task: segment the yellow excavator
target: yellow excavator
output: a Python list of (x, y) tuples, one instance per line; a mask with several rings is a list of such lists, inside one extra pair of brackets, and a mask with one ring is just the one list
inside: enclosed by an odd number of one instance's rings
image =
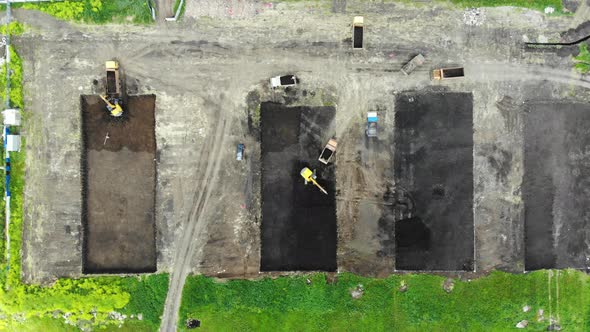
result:
[(300, 174), (304, 179), (306, 184), (309, 182), (313, 184), (320, 189), (323, 193), (327, 195), (328, 193), (324, 188), (317, 183), (316, 178), (315, 172), (310, 169), (306, 167), (301, 170)]
[(100, 98), (105, 102), (107, 106), (107, 110), (109, 111), (111, 116), (115, 117), (119, 117), (123, 114), (123, 110), (121, 106), (116, 99), (114, 103), (112, 103), (108, 100), (106, 96), (101, 95)]

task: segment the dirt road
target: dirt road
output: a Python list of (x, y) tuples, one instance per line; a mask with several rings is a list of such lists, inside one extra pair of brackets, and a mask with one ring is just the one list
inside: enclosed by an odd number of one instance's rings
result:
[[(571, 57), (545, 52), (524, 51), (522, 41), (556, 37), (573, 25), (569, 16), (547, 17), (537, 12), (502, 8), (486, 9), (486, 21), (480, 26), (467, 26), (463, 21), (463, 12), (437, 3), (427, 7), (394, 2), (336, 1), (324, 6), (317, 2), (272, 3), (227, 1), (240, 6), (228, 11), (224, 1), (188, 1), (185, 19), (173, 25), (144, 27), (107, 25), (103, 26), (71, 25), (34, 12), (14, 11), (18, 19), (34, 28), (14, 40), (24, 60), (25, 91), (30, 116), (25, 127), (27, 138), (23, 263), (23, 277), (26, 282), (49, 283), (57, 277), (80, 277), (82, 273), (81, 245), (82, 237), (80, 182), (80, 94), (96, 94), (103, 90), (104, 60), (118, 58), (130, 94), (156, 94), (156, 239), (158, 272), (172, 273), (161, 331), (175, 331), (184, 280), (190, 272), (219, 277), (258, 277), (260, 252), (260, 145), (248, 117), (262, 101), (288, 101), (295, 106), (336, 106), (335, 127), (339, 143), (335, 163), (338, 242), (337, 269), (369, 275), (387, 275), (395, 272), (391, 238), (379, 224), (380, 209), (387, 207), (383, 198), (390, 181), (393, 158), (388, 150), (374, 150), (363, 140), (366, 111), (379, 110), (385, 133), (393, 133), (396, 94), (406, 91), (434, 90), (473, 93), (473, 147), (475, 266), (476, 271), (498, 268), (522, 272), (524, 263), (522, 203), (520, 189), (523, 176), (523, 139), (520, 117), (526, 110), (527, 99), (562, 99), (589, 100), (590, 81), (571, 71)], [(268, 77), (295, 72), (302, 80), (296, 96), (269, 91)], [(363, 13), (367, 26), (365, 51), (350, 50), (350, 26), (353, 13)], [(467, 78), (455, 81), (431, 82), (429, 72), (433, 67), (464, 64)], [(398, 73), (402, 65), (420, 51), (428, 61), (409, 76)], [(242, 163), (235, 161), (235, 146), (246, 142), (246, 159)], [(387, 134), (379, 140), (382, 147), (391, 142)], [(345, 10), (350, 16), (332, 12)]]
[(173, 9), (175, 2), (174, 0), (157, 0), (156, 4), (157, 10), (157, 20), (160, 22), (164, 22), (166, 18), (171, 17), (173, 17), (175, 13), (173, 12), (174, 8)]
[(176, 247), (176, 253), (170, 281), (169, 289), (165, 304), (160, 331), (172, 331), (176, 329), (184, 281), (191, 270), (191, 264), (196, 250), (203, 238), (206, 223), (204, 219), (213, 188), (217, 185), (220, 165), (222, 157), (222, 146), (226, 143), (227, 131), (231, 126), (231, 118), (222, 113), (218, 117), (215, 129), (208, 137), (207, 141), (203, 142), (200, 162), (195, 171), (201, 175), (201, 183), (195, 188), (190, 212), (184, 226), (186, 227), (182, 237)]

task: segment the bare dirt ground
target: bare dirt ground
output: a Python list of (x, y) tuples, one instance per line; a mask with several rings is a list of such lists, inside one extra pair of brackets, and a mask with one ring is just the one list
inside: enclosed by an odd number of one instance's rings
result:
[[(262, 210), (260, 271), (301, 271), (308, 270), (336, 271), (336, 217), (334, 164), (326, 165), (319, 163), (318, 157), (324, 145), (332, 135), (330, 128), (336, 111), (333, 107), (286, 107), (276, 103), (263, 103), (261, 109), (261, 152), (262, 186), (261, 190)], [(305, 166), (316, 172), (318, 184), (326, 190), (326, 195), (310, 183), (305, 185), (300, 172)]]
[[(525, 135), (524, 164), (526, 170), (523, 182), (523, 195), (525, 210), (525, 269), (530, 270), (549, 268), (572, 268), (585, 269), (590, 267), (590, 227), (587, 208), (590, 198), (588, 188), (590, 177), (588, 173), (590, 164), (588, 146), (590, 145), (588, 127), (590, 106), (583, 104), (536, 103), (532, 102), (526, 106), (528, 111), (525, 117)], [(561, 112), (554, 112), (557, 107)]]
[(83, 153), (81, 170), (83, 175), (82, 184), (83, 200), (82, 222), (84, 231), (83, 248), (83, 272), (88, 273), (113, 273), (156, 272), (155, 215), (154, 207), (155, 199), (156, 165), (155, 119), (154, 115), (155, 95), (147, 96), (129, 96), (124, 104), (124, 114), (120, 117), (114, 118), (106, 111), (104, 102), (97, 96), (81, 96), (82, 117)]
[(474, 253), (473, 210), (473, 144), (472, 95), (468, 93), (425, 92), (401, 94), (396, 97), (395, 139), (392, 147), (395, 163), (394, 169), (393, 190), (398, 197), (403, 195), (403, 199), (395, 198), (391, 212), (398, 218), (393, 218), (395, 231), (396, 253), (395, 267), (399, 270), (411, 270), (468, 271), (473, 270)]
[[(473, 211), (475, 260), (474, 269), (479, 272), (497, 268), (510, 271), (524, 271), (524, 223), (521, 187), (523, 179), (523, 104), (528, 100), (589, 102), (590, 80), (572, 71), (571, 57), (550, 52), (528, 52), (521, 44), (526, 40), (558, 40), (561, 32), (577, 26), (578, 15), (548, 17), (538, 12), (505, 8), (486, 9), (485, 21), (477, 27), (464, 24), (463, 11), (438, 2), (418, 4), (354, 1), (279, 3), (243, 2), (241, 6), (255, 5), (255, 11), (243, 10), (243, 15), (215, 14), (222, 1), (201, 2), (188, 1), (184, 21), (150, 27), (69, 25), (36, 12), (15, 11), (15, 16), (33, 28), (14, 41), (24, 60), (26, 103), (29, 115), (25, 130), (27, 138), (27, 162), (23, 259), (23, 279), (28, 282), (50, 282), (59, 276), (79, 277), (82, 273), (80, 149), (81, 129), (78, 95), (100, 93), (91, 81), (104, 78), (104, 61), (116, 57), (125, 71), (128, 88), (139, 94), (156, 94), (156, 139), (157, 143), (156, 226), (157, 271), (171, 271), (171, 284), (162, 325), (164, 332), (174, 330), (183, 283), (188, 273), (197, 272), (220, 277), (258, 277), (260, 269), (260, 145), (250, 128), (248, 114), (262, 101), (286, 102), (294, 106), (336, 106), (335, 129), (339, 142), (336, 158), (337, 252), (337, 269), (380, 277), (394, 272), (395, 240), (379, 217), (391, 198), (383, 198), (390, 184), (386, 179), (395, 162), (389, 150), (373, 146), (363, 138), (366, 111), (380, 111), (382, 133), (393, 133), (395, 112), (394, 99), (399, 92), (429, 89), (473, 93)], [(296, 72), (302, 82), (295, 96), (268, 91), (269, 76)], [(466, 76), (464, 80), (431, 82), (428, 71), (436, 67), (457, 64), (465, 66)], [(350, 26), (353, 15), (365, 15), (365, 50), (352, 52), (350, 45)], [(427, 62), (409, 77), (398, 72), (402, 65), (419, 51), (426, 56)], [(235, 148), (239, 141), (247, 146), (245, 161), (235, 161)], [(387, 136), (378, 138), (382, 146), (390, 142)]]

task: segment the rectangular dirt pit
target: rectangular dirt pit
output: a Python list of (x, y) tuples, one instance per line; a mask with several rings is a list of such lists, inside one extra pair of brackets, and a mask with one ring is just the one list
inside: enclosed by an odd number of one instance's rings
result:
[(106, 110), (104, 102), (97, 96), (81, 96), (83, 153), (82, 164), (83, 212), (82, 218), (84, 229), (83, 273), (123, 273), (156, 272), (155, 222), (154, 218), (156, 174), (155, 107), (155, 95), (130, 96), (124, 107), (124, 115), (119, 118), (111, 117)]
[[(313, 270), (336, 271), (336, 220), (334, 164), (324, 165), (318, 161), (319, 154), (332, 134), (330, 129), (335, 115), (335, 109), (331, 107), (289, 107), (273, 103), (262, 103), (261, 108), (262, 198), (261, 255), (261, 271), (296, 271)], [(328, 195), (323, 194), (319, 189), (311, 184), (305, 185), (300, 173), (303, 166), (317, 171), (317, 181), (328, 191)]]
[(525, 133), (523, 194), (525, 215), (525, 270), (564, 268), (585, 268), (589, 266), (586, 260), (590, 255), (588, 244), (590, 240), (590, 139), (590, 106), (582, 104), (560, 103), (542, 103), (529, 105), (525, 118)]
[(395, 189), (409, 198), (409, 205), (401, 209), (396, 205), (393, 212), (395, 217), (396, 270), (452, 271), (473, 270), (474, 242), (473, 196), (473, 99), (471, 93), (419, 93), (409, 92), (398, 95), (395, 106), (394, 171)]

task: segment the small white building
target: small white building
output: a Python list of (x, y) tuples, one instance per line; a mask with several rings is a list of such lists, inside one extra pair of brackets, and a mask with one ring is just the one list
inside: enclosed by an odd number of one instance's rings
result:
[(7, 135), (6, 140), (6, 150), (9, 152), (18, 152), (20, 151), (21, 141), (21, 136), (19, 135)]
[(21, 124), (21, 114), (19, 109), (7, 109), (2, 112), (3, 118), (4, 126), (20, 126)]

